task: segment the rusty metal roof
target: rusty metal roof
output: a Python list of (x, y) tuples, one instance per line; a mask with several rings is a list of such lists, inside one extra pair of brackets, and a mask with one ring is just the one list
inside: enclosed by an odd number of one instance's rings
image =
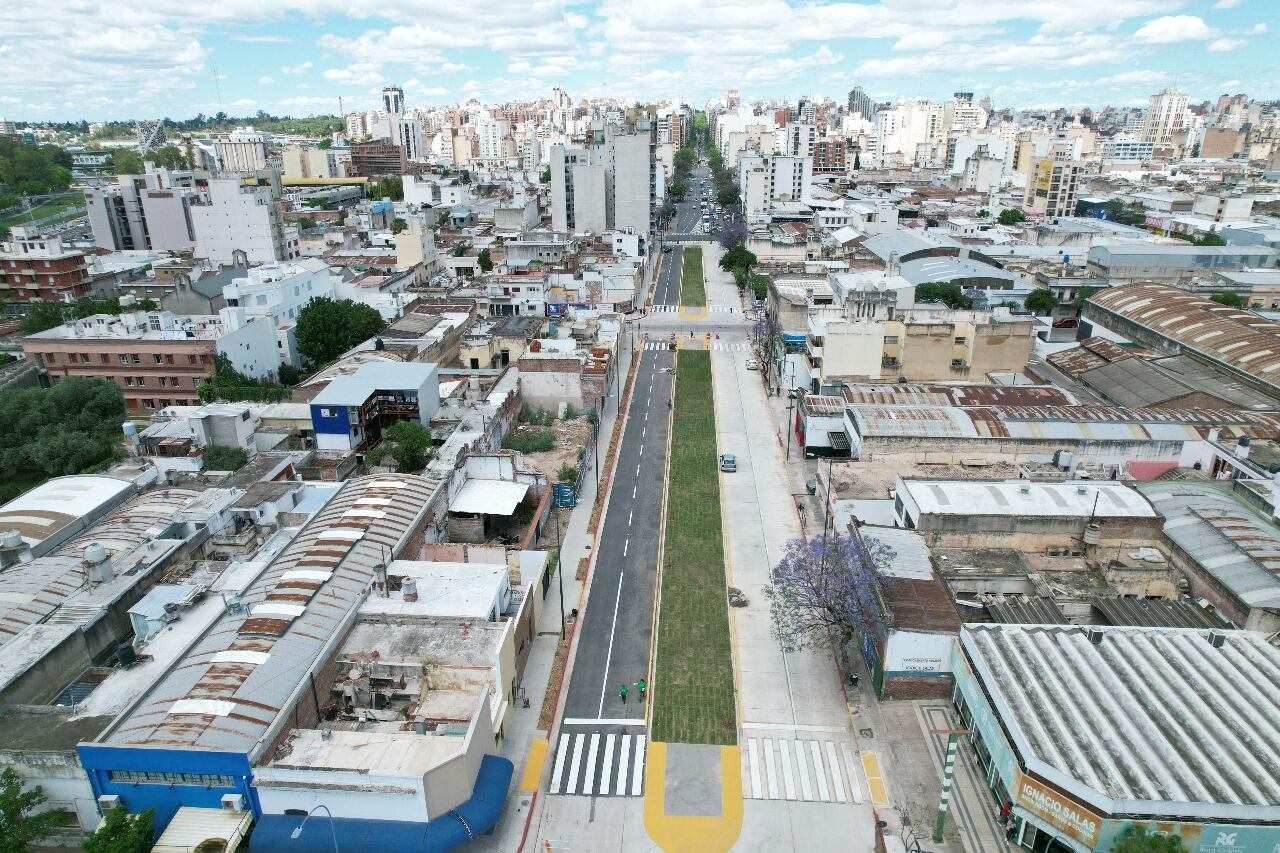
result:
[[(102, 741), (112, 745), (151, 745), (252, 753), (269, 737), (281, 711), (291, 707), (313, 671), (336, 649), (373, 581), (376, 566), (393, 558), (418, 526), (436, 490), (436, 483), (423, 477), (393, 474), (368, 476), (348, 481), (259, 575), (241, 597), (241, 609), (227, 611), (105, 732)], [(386, 498), (370, 510), (369, 498)]]
[(1107, 289), (1091, 297), (1088, 302), (1096, 308), (1144, 327), (1183, 349), (1188, 350), (1252, 376), (1269, 385), (1280, 388), (1280, 324), (1247, 310), (1228, 307), (1173, 286), (1147, 283)]
[(1070, 405), (1076, 402), (1070, 394), (1053, 386), (1009, 386), (989, 384), (950, 384), (932, 383), (910, 384), (852, 384), (844, 386), (841, 393), (848, 403), (884, 405), (951, 405), (964, 407), (990, 405)]

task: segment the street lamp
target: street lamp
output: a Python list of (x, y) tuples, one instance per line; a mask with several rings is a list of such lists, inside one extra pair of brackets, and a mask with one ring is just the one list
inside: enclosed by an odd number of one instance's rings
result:
[(557, 562), (556, 566), (559, 588), (559, 592), (561, 616), (561, 639), (565, 639), (566, 627), (566, 619), (563, 586), (563, 579), (561, 553), (560, 528), (560, 503), (556, 500), (555, 505), (556, 517), (555, 521), (556, 529), (556, 546)]
[(331, 812), (327, 806), (323, 804), (319, 804), (311, 809), (304, 818), (304, 819), (291, 833), (291, 839), (295, 840), (299, 839), (306, 824), (314, 813), (319, 809), (323, 809), (328, 817), (330, 830), (335, 853), (340, 853), (339, 847), (334, 826), (334, 818)]

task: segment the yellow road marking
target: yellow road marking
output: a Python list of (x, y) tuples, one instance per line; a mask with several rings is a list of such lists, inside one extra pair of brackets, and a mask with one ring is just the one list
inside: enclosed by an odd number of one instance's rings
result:
[(644, 822), (646, 831), (654, 843), (667, 853), (719, 853), (730, 850), (737, 841), (741, 831), (743, 811), (740, 750), (735, 746), (721, 746), (721, 815), (712, 816), (666, 815), (665, 807), (666, 742), (651, 742), (646, 756), (644, 806)]
[(549, 744), (547, 738), (535, 738), (531, 743), (522, 778), (520, 788), (521, 792), (533, 792), (537, 790), (547, 754)]
[(869, 793), (873, 803), (878, 806), (889, 806), (887, 790), (877, 755), (873, 752), (863, 751), (860, 755), (868, 785)]

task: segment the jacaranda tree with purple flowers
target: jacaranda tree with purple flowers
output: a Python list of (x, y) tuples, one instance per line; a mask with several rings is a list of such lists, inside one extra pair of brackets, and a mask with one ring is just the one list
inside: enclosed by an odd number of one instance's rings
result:
[(883, 595), (888, 581), (883, 571), (895, 555), (892, 550), (874, 539), (868, 543), (854, 535), (819, 535), (806, 539), (802, 538), (789, 541), (783, 557), (771, 573), (771, 583), (764, 590), (770, 602), (773, 633), (786, 651), (827, 646), (833, 639), (842, 650), (863, 631), (878, 637), (884, 626)]

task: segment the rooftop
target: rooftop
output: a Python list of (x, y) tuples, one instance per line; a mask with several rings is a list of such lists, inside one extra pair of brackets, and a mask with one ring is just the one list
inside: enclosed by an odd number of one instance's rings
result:
[(234, 330), (219, 315), (176, 315), (167, 311), (137, 312), (117, 315), (96, 314), (26, 336), (26, 339), (47, 340), (136, 340), (159, 341), (214, 340)]
[(230, 608), (103, 734), (103, 743), (195, 748), (255, 754), (282, 723), (278, 718), (307, 676), (331, 653), (373, 581), (377, 564), (403, 547), (417, 526), (436, 488), (422, 477), (388, 474), (350, 479), (279, 554), (266, 564), (240, 597), (242, 607)]
[(1217, 632), (1222, 643), (1210, 642), (1214, 632), (1194, 629), (1003, 625), (965, 625), (959, 641), (1028, 771), (1109, 814), (1174, 816), (1275, 822), (1280, 817), (1280, 696), (1273, 687), (1280, 679), (1280, 651), (1258, 634), (1241, 631)]
[(120, 500), (135, 488), (129, 481), (101, 475), (72, 475), (52, 479), (35, 487), (0, 507), (0, 531), (16, 529), (28, 545), (36, 545), (79, 519), (94, 515), (105, 506)]
[(1166, 535), (1220, 584), (1249, 607), (1280, 608), (1280, 529), (1245, 506), (1227, 490), (1211, 483), (1155, 481), (1137, 486), (1166, 519), (1163, 529)]
[(361, 406), (377, 391), (418, 391), (430, 382), (437, 372), (437, 365), (429, 363), (405, 363), (386, 361), (378, 361), (361, 365), (353, 374), (336, 377), (310, 401), (315, 405), (340, 406)]
[(361, 614), (412, 614), (445, 617), (466, 617), (487, 620), (493, 617), (492, 610), (501, 593), (508, 585), (508, 565), (463, 562), (395, 560), (388, 566), (388, 576), (414, 580), (416, 584), (417, 601), (406, 601), (402, 591), (385, 597), (376, 594), (369, 597), (361, 606)]
[(899, 479), (897, 487), (899, 494), (907, 493), (923, 515), (1014, 515), (1040, 517), (1119, 517), (1154, 518), (1157, 514), (1142, 494), (1119, 482), (1075, 481), (1055, 483), (1020, 480), (998, 481), (932, 481)]

